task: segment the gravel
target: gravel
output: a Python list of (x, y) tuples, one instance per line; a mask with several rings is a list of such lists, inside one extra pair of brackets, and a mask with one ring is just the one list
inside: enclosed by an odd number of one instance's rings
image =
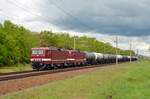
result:
[(25, 78), (18, 79), (5, 81), (1, 81), (0, 84), (0, 95), (5, 95), (9, 93), (20, 91), (25, 89), (37, 86), (43, 85), (54, 81), (61, 80), (69, 78), (85, 73), (91, 72), (96, 70), (100, 68), (103, 68), (101, 67), (96, 67), (94, 68), (89, 68), (78, 70), (64, 72), (51, 74), (44, 75), (38, 76), (29, 77)]

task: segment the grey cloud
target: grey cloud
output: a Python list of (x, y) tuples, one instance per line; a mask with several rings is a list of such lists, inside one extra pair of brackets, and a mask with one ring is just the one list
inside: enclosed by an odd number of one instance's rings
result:
[[(94, 1), (90, 0), (42, 0), (44, 1), (38, 0), (33, 0), (32, 2), (29, 0), (22, 0), (24, 1), (14, 0), (20, 2), (26, 1), (26, 4), (18, 5), (28, 9), (30, 15), (25, 15), (27, 16), (22, 19), (24, 22), (37, 22), (53, 24), (54, 25), (61, 30), (68, 30), (80, 32), (90, 32), (107, 34), (112, 35), (133, 36), (150, 36), (150, 23), (149, 19), (150, 15), (150, 1), (148, 0), (95, 0)], [(6, 4), (6, 1), (2, 0), (0, 4), (4, 4), (0, 7), (0, 9), (6, 9), (12, 12), (15, 12), (15, 14), (20, 12), (21, 13), (26, 11), (14, 10), (18, 8), (16, 7), (10, 7), (10, 3)], [(35, 15), (39, 13), (43, 16), (42, 17), (37, 15)], [(67, 12), (73, 16), (71, 16), (66, 13), (66, 14), (63, 12)], [(11, 15), (15, 18), (17, 16)]]
[(64, 30), (75, 30), (79, 32), (88, 32), (88, 31), (100, 33), (115, 35), (135, 36), (145, 36), (150, 35), (150, 23), (149, 19), (150, 15), (149, 10), (150, 12), (150, 8), (148, 5), (150, 2), (147, 0), (131, 0), (133, 1), (125, 0), (110, 0), (97, 0), (93, 1), (89, 0), (75, 0), (77, 1), (69, 0), (62, 0), (61, 2), (59, 1), (55, 1), (55, 4), (64, 10), (72, 14), (74, 17), (65, 14), (57, 8), (55, 6), (51, 7), (46, 7), (50, 9), (48, 9), (42, 8), (43, 15), (50, 17), (50, 20), (45, 20), (51, 22), (58, 27)]

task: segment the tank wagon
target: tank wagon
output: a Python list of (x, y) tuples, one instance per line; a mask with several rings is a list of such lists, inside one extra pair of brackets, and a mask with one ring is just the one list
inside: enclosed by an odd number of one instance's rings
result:
[[(61, 49), (53, 47), (42, 47), (38, 48), (32, 48), (31, 51), (31, 55), (30, 59), (32, 66), (33, 69), (40, 70), (44, 70), (57, 68), (61, 68), (73, 66), (80, 66), (89, 65), (109, 63), (115, 63), (116, 61), (116, 57), (118, 57), (118, 61), (121, 62), (129, 61), (130, 59), (130, 57), (129, 56), (115, 55), (109, 54), (105, 54), (93, 52), (86, 52), (75, 50), (71, 50)], [(138, 59), (137, 57), (132, 57), (133, 62), (134, 61)]]

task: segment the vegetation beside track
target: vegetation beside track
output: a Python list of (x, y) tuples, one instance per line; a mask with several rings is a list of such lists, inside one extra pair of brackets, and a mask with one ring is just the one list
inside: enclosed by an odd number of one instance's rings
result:
[(16, 72), (20, 72), (25, 71), (32, 70), (32, 68), (30, 64), (23, 64), (25, 65), (21, 64), (15, 64), (17, 65), (8, 66), (4, 66), (0, 67), (0, 74), (7, 73)]
[(102, 68), (90, 73), (83, 74), (69, 79), (58, 81), (42, 86), (34, 88), (29, 89), (22, 92), (20, 92), (3, 97), (0, 98), (5, 99), (107, 99), (107, 97), (112, 97), (112, 99), (149, 99), (150, 97), (150, 93), (149, 95), (150, 89), (149, 90), (150, 82), (150, 61), (148, 60), (144, 60), (140, 61), (131, 63), (119, 64), (118, 66), (114, 65), (115, 66), (102, 67)]

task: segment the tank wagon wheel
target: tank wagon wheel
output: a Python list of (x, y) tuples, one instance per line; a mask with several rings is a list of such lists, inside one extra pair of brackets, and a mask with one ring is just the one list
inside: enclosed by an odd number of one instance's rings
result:
[(70, 63), (71, 68), (72, 67), (75, 67), (75, 64), (74, 63)]
[(46, 69), (49, 70), (53, 69), (50, 64), (48, 64)]
[(57, 69), (57, 65), (55, 64), (51, 64), (50, 67), (52, 69)]
[(45, 64), (38, 68), (39, 71), (43, 70), (47, 70), (48, 66)]
[(55, 64), (56, 66), (56, 68), (61, 68), (61, 64)]
[(64, 63), (64, 68), (68, 67), (67, 66), (67, 63)]
[(61, 63), (60, 66), (60, 68), (64, 68), (65, 67), (64, 63)]

